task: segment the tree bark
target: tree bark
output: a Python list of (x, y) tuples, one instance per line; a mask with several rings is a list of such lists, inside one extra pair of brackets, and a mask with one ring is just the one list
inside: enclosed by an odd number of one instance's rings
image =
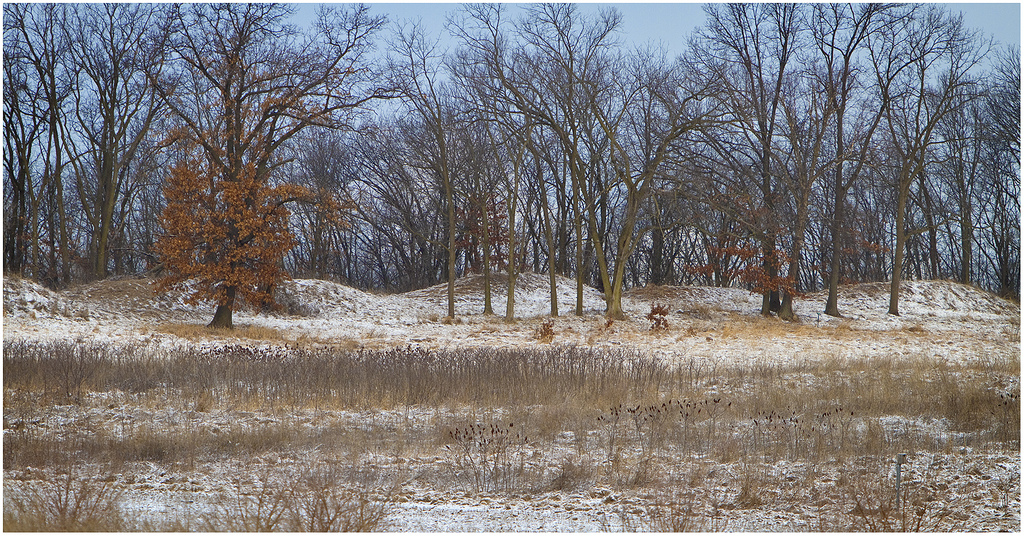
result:
[(226, 287), (226, 302), (217, 306), (213, 320), (208, 325), (208, 327), (215, 328), (220, 328), (233, 329), (233, 324), (232, 319), (233, 309), (236, 293), (236, 289), (234, 286)]
[(899, 308), (899, 288), (906, 244), (905, 221), (905, 214), (907, 199), (909, 195), (909, 180), (902, 180), (898, 194), (896, 213), (895, 232), (894, 262), (892, 270), (892, 278), (890, 286), (890, 297), (888, 314), (900, 317)]
[(491, 289), (490, 252), (489, 220), (488, 207), (488, 197), (485, 193), (482, 201), (483, 245), (484, 252), (483, 256), (484, 288), (484, 315), (493, 315)]

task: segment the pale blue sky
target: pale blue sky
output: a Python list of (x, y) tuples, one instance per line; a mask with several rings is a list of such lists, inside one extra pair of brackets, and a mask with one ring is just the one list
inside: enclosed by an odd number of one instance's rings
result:
[[(689, 36), (705, 20), (701, 3), (579, 3), (583, 9), (596, 9), (600, 6), (615, 6), (623, 15), (622, 38), (639, 44), (648, 41), (663, 42), (670, 51), (681, 52)], [(1021, 30), (1021, 17), (1020, 3), (947, 3), (949, 10), (961, 12), (968, 27), (981, 30), (984, 34), (992, 36), (1002, 44), (1020, 44)], [(369, 4), (373, 13), (386, 14), (391, 21), (397, 21), (421, 19), (427, 31), (436, 36), (442, 32), (446, 16), (458, 8), (459, 3), (397, 3), (375, 2)], [(296, 22), (305, 27), (303, 20), (309, 20), (317, 4), (305, 4), (300, 6)]]

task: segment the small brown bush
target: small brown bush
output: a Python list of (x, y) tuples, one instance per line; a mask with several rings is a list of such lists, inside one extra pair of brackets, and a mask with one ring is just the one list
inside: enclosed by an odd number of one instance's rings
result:
[(541, 342), (548, 343), (552, 342), (555, 335), (553, 327), (554, 325), (554, 320), (546, 320), (535, 330), (534, 335), (535, 339)]
[(650, 312), (645, 316), (651, 323), (650, 331), (664, 331), (668, 329), (669, 325), (667, 318), (670, 309), (667, 306), (658, 304), (652, 304)]

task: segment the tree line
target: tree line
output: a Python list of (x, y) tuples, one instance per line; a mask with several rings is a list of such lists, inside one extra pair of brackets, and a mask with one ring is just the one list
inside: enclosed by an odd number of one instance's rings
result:
[[(586, 13), (573, 4), (465, 5), (453, 11), (442, 35), (429, 35), (419, 23), (390, 23), (364, 6), (319, 9), (309, 29), (292, 25), (293, 6), (271, 4), (4, 4), (4, 270), (57, 286), (119, 274), (158, 273), (161, 290), (177, 286), (218, 304), (214, 325), (229, 325), (236, 298), (264, 306), (284, 274), (336, 280), (356, 287), (402, 291), (448, 282), (448, 315), (454, 317), (454, 280), (465, 273), (483, 273), (488, 313), (493, 272), (510, 288), (523, 270), (548, 274), (553, 296), (556, 274), (576, 279), (578, 315), (585, 284), (603, 290), (609, 317), (622, 317), (622, 290), (650, 284), (743, 286), (763, 295), (762, 313), (793, 319), (793, 302), (812, 290), (829, 290), (823, 312), (838, 316), (838, 284), (891, 280), (890, 314), (898, 314), (900, 280), (949, 278), (1020, 299), (1020, 49), (995, 45), (938, 4), (866, 4), (707, 4), (706, 23), (690, 36), (681, 54), (651, 45), (624, 45), (621, 15), (612, 8)], [(514, 293), (508, 293), (507, 316), (514, 317)]]

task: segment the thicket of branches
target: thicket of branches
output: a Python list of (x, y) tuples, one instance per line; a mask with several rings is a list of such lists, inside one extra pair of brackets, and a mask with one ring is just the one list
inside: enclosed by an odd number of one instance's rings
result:
[[(955, 278), (1018, 299), (1020, 291), (1020, 49), (996, 46), (937, 4), (708, 4), (706, 22), (679, 52), (625, 44), (614, 8), (587, 14), (574, 5), (467, 5), (454, 10), (443, 35), (428, 35), (418, 24), (387, 23), (361, 6), (321, 14), (310, 29), (291, 27), (288, 6), (4, 4), (4, 269), (56, 287), (111, 275), (173, 269), (155, 245), (180, 231), (167, 228), (167, 189), (185, 171), (207, 183), (208, 197), (221, 191), (212, 183), (245, 174), (265, 195), (293, 248), (260, 261), (299, 276), (332, 279), (363, 288), (404, 291), (444, 282), (466, 273), (507, 272), (509, 285), (522, 270), (563, 275), (605, 291), (609, 316), (620, 316), (622, 289), (649, 284), (742, 285), (764, 295), (763, 313), (791, 317), (793, 300), (809, 290), (829, 289), (825, 312), (837, 315), (836, 286), (859, 281), (893, 281), (891, 313), (897, 314), (900, 279)], [(224, 302), (226, 274), (211, 275), (209, 294)], [(208, 248), (189, 257), (197, 264), (214, 263)]]

